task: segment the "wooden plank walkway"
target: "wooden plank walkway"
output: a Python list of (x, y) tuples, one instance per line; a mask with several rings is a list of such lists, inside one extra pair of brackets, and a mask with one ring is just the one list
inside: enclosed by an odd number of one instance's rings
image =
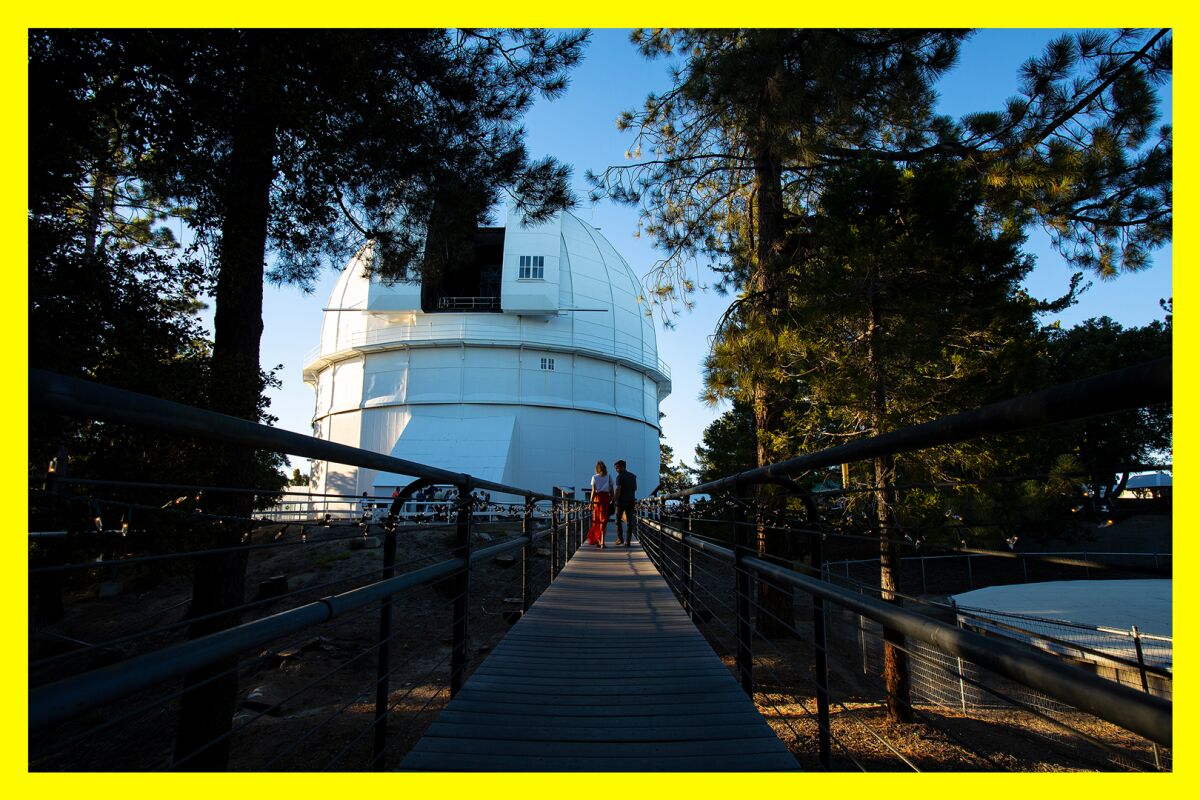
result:
[(689, 619), (640, 546), (615, 548), (611, 532), (606, 550), (584, 547), (467, 681), (402, 762), (400, 769), (426, 771), (778, 771), (798, 769), (796, 762)]

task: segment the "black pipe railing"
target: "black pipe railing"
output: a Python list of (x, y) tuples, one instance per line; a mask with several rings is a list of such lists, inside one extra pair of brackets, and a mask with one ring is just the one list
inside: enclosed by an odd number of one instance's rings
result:
[[(754, 628), (749, 622), (750, 576), (809, 594), (816, 608), (826, 600), (879, 623), (892, 646), (903, 645), (905, 636), (932, 645), (957, 658), (965, 659), (1160, 744), (1171, 744), (1171, 704), (1166, 700), (1113, 683), (1026, 647), (964, 631), (881, 599), (868, 598), (762, 557), (748, 546), (748, 531), (772, 526), (770, 519), (747, 520), (741, 491), (753, 485), (774, 484), (804, 500), (811, 519), (800, 533), (808, 537), (815, 564), (819, 562), (825, 531), (819, 529), (813, 494), (792, 480), (802, 472), (1000, 434), (1021, 431), (1171, 402), (1171, 360), (1167, 357), (921, 424), (741, 472), (656, 497), (644, 504), (646, 529), (676, 540), (688, 557), (672, 569), (683, 577), (675, 583), (685, 607), (694, 603), (690, 551), (703, 552), (734, 565), (737, 673), (748, 693), (754, 685), (752, 647)], [(691, 534), (690, 496), (732, 491), (731, 550)], [(828, 685), (823, 646), (815, 643), (817, 686)], [(687, 531), (662, 525), (663, 518), (678, 509), (683, 516)], [(648, 548), (663, 570), (673, 547)], [(820, 731), (821, 762), (828, 766), (828, 724)], [(679, 509), (668, 508), (666, 500), (685, 500)], [(1056, 559), (1063, 562), (1084, 563), (1077, 559)], [(819, 638), (823, 626), (814, 625)]]
[[(391, 598), (409, 588), (447, 580), (455, 581), (450, 657), (452, 695), (461, 687), (466, 667), (467, 620), (471, 565), (518, 550), (522, 550), (522, 609), (528, 609), (530, 549), (547, 536), (555, 543), (550, 579), (559, 571), (558, 554), (569, 557), (577, 533), (570, 522), (583, 520), (586, 513), (579, 502), (325, 441), (177, 403), (32, 369), (30, 375), (30, 404), (41, 411), (108, 421), (411, 476), (416, 479), (408, 489), (436, 483), (456, 485), (460, 494), (453, 558), (395, 576), (395, 526), (385, 526), (383, 574), (377, 581), (294, 608), (34, 688), (29, 695), (29, 729), (32, 737), (47, 732), (57, 725), (161, 683), (225, 661), (284, 637), (380, 603), (380, 634), (376, 688), (375, 742), (371, 768), (381, 768), (389, 703), (387, 687)], [(520, 536), (488, 547), (471, 548), (470, 490), (481, 489), (524, 498)], [(532, 519), (536, 503), (551, 502), (551, 527), (534, 532)], [(105, 562), (106, 567), (118, 567), (123, 560)]]
[[(934, 646), (949, 654), (972, 662), (1160, 744), (1170, 746), (1172, 739), (1172, 703), (1102, 678), (1020, 644), (963, 630), (881, 600), (877, 600), (748, 554), (736, 558), (735, 551), (708, 542), (655, 520), (642, 518), (641, 525), (656, 535), (670, 539), (734, 565), (736, 569), (768, 577), (879, 623), (885, 628)], [(748, 632), (738, 632), (739, 652), (748, 651), (750, 639)], [(750, 658), (743, 655), (739, 669), (744, 679)]]
[(1164, 357), (1157, 360), (1062, 385), (969, 411), (749, 470), (659, 496), (665, 500), (759, 484), (787, 481), (801, 472), (968, 440), (990, 435), (1015, 432), (1171, 402), (1171, 357)]
[[(280, 613), (40, 687), (30, 691), (30, 729), (32, 734), (143, 689), (378, 602), (385, 606), (399, 591), (452, 577), (456, 580), (454, 626), (450, 658), (452, 694), (461, 684), (465, 665), (466, 618), (471, 564), (522, 549), (522, 608), (528, 608), (529, 551), (537, 539), (550, 536), (550, 580), (577, 549), (589, 511), (584, 504), (309, 437), (155, 398), (32, 369), (30, 376), (31, 404), (42, 410), (139, 426), (411, 476), (421, 481), (455, 485), (465, 497), (471, 489), (483, 489), (525, 498), (520, 537), (488, 547), (471, 549), (470, 516), (459, 514), (453, 558), (397, 576), (389, 573), (395, 560), (385, 554), (384, 574), (379, 581)], [(736, 565), (737, 668), (744, 688), (754, 691), (750, 574), (808, 593), (818, 603), (830, 602), (881, 624), (884, 630), (932, 645), (1166, 746), (1171, 744), (1171, 703), (1108, 681), (1030, 649), (954, 627), (886, 602), (869, 598), (759, 557), (746, 533), (755, 523), (744, 518), (744, 509), (733, 508), (734, 549), (664, 524), (665, 509), (660, 502), (639, 518), (639, 527), (676, 542), (687, 560), (682, 573), (689, 612), (694, 606), (691, 553), (699, 552)], [(782, 484), (794, 492), (793, 475), (806, 470), (1169, 402), (1171, 383), (1169, 358), (1153, 362), (744, 472), (659, 497), (660, 501), (764, 483)], [(534, 501), (551, 501), (550, 529), (534, 534), (529, 523)], [(381, 766), (382, 747), (377, 741), (372, 766)], [(667, 548), (651, 547), (661, 567)], [(828, 740), (822, 739), (822, 764), (829, 760)], [(818, 685), (826, 688), (829, 678), (819, 666)], [(374, 728), (379, 737), (385, 729), (377, 711)], [(386, 684), (382, 684), (378, 703), (387, 701)], [(380, 661), (379, 675), (385, 675), (386, 655)]]

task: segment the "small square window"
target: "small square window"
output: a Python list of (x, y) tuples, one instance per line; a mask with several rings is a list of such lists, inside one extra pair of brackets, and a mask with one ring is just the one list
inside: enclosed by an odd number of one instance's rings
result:
[(519, 279), (544, 280), (544, 256), (519, 256)]
[(554, 371), (554, 358), (542, 357), (540, 363), (540, 368), (543, 370)]

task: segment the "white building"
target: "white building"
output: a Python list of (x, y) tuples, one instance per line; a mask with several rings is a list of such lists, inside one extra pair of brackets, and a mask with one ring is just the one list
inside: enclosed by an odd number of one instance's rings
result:
[[(548, 494), (552, 487), (586, 488), (596, 462), (623, 459), (639, 478), (639, 497), (657, 486), (659, 462), (659, 402), (671, 392), (669, 370), (658, 358), (655, 334), (635, 273), (597, 229), (566, 212), (545, 224), (525, 227), (511, 210), (506, 228), (480, 228), (475, 237), (475, 262), (446, 277), (439, 288), (400, 283), (389, 285), (365, 276), (361, 251), (344, 270), (329, 299), (318, 347), (305, 358), (304, 381), (315, 388), (314, 436)], [(384, 495), (412, 478), (325, 462), (312, 463), (313, 492)]]

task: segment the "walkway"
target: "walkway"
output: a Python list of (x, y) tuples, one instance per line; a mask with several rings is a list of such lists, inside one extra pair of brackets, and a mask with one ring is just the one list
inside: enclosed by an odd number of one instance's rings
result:
[(585, 546), (473, 674), (401, 764), (401, 769), (428, 771), (767, 771), (798, 769), (795, 761), (687, 616), (640, 546), (619, 549), (610, 544), (605, 551)]

